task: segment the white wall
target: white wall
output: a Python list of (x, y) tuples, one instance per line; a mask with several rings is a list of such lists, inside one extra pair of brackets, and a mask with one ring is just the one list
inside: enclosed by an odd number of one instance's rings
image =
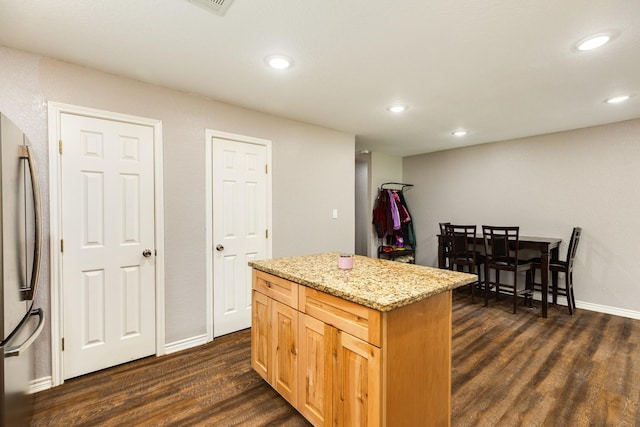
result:
[[(107, 74), (102, 72), (6, 48), (0, 46), (0, 110), (23, 129), (34, 147), (43, 178), (48, 178), (47, 120), (46, 101), (54, 101), (162, 120), (163, 125), (164, 167), (166, 306), (166, 344), (206, 334), (205, 251), (205, 128), (272, 140), (273, 202), (273, 253), (274, 257), (329, 251), (354, 252), (354, 168), (355, 139), (353, 135), (276, 117), (214, 101), (209, 99)], [(49, 355), (50, 337), (48, 333), (37, 345), (38, 364), (36, 375), (42, 377), (50, 374)], [(36, 302), (50, 314), (49, 296), (45, 289)], [(49, 255), (46, 251), (40, 279), (48, 283)], [(48, 209), (48, 182), (42, 182), (43, 198)], [(44, 233), (48, 237), (48, 217), (45, 217)], [(338, 210), (338, 219), (332, 219), (333, 208)]]
[(640, 119), (607, 125), (403, 158), (404, 180), (417, 185), (405, 195), (413, 216), (418, 242), (417, 263), (436, 266), (438, 222), (447, 222), (483, 225), (520, 225), (522, 235), (558, 236), (564, 240), (560, 248), (561, 257), (565, 257), (567, 245), (573, 226), (583, 226), (583, 237), (578, 251), (574, 275), (575, 293), (579, 305), (631, 311), (631, 318), (640, 314), (640, 282), (638, 278), (638, 245), (640, 232)]

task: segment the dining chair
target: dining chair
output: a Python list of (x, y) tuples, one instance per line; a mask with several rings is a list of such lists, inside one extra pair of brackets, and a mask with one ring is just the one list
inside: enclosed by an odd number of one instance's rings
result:
[(475, 294), (475, 288), (482, 285), (481, 274), (482, 266), (485, 262), (485, 257), (477, 251), (476, 242), (476, 225), (454, 225), (447, 223), (445, 226), (446, 235), (450, 243), (449, 262), (452, 270), (465, 272), (478, 275), (478, 280), (470, 284), (471, 292), (471, 301), (474, 302)]
[[(496, 300), (499, 296), (501, 287), (509, 289), (513, 297), (513, 313), (516, 313), (518, 297), (521, 295), (525, 295), (525, 303), (531, 293), (531, 279), (532, 263), (528, 260), (523, 260), (519, 259), (519, 227), (515, 226), (506, 227), (502, 226), (488, 226), (482, 225), (486, 258), (485, 267), (485, 306), (488, 306), (490, 288), (495, 286)], [(526, 272), (526, 285), (524, 289), (518, 289), (518, 273)], [(500, 281), (500, 273), (504, 271), (513, 273), (513, 282)], [(491, 281), (490, 271), (495, 270), (495, 280)]]
[[(582, 231), (582, 227), (574, 227), (571, 235), (565, 260), (551, 260), (549, 266), (549, 270), (551, 274), (551, 287), (548, 291), (552, 294), (552, 302), (555, 306), (557, 303), (558, 295), (566, 296), (569, 314), (573, 315), (576, 308), (573, 287), (573, 270), (575, 258)], [(532, 263), (532, 288), (541, 292), (542, 288), (540, 283), (535, 283), (535, 272), (541, 268), (541, 259), (539, 257), (530, 259)], [(559, 286), (558, 279), (558, 273), (564, 273), (564, 287)]]
[(450, 257), (451, 245), (450, 239), (447, 235), (447, 231), (446, 229), (447, 225), (450, 225), (450, 222), (439, 222), (440, 234), (440, 238), (443, 242), (443, 250), (444, 268), (451, 269)]

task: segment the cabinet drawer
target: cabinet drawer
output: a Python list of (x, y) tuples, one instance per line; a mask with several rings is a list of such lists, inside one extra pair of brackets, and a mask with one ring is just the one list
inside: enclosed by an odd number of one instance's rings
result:
[(261, 271), (253, 269), (253, 275), (252, 279), (253, 289), (275, 300), (295, 309), (298, 309), (298, 293), (299, 285), (290, 281)]
[(327, 294), (304, 286), (300, 286), (299, 293), (299, 310), (313, 317), (337, 328), (378, 347), (381, 347), (381, 312), (344, 299)]

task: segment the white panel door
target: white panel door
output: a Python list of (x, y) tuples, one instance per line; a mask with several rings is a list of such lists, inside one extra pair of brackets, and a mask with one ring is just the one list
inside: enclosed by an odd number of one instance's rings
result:
[(213, 246), (213, 278), (214, 282), (213, 323), (214, 337), (251, 327), (251, 270), (247, 262), (256, 259), (264, 259), (267, 255), (267, 148), (262, 145), (217, 138), (213, 138)]
[(149, 126), (120, 122), (65, 113), (61, 115), (62, 161), (62, 234), (63, 240), (62, 269), (64, 348), (64, 378), (66, 379), (150, 355), (155, 354), (155, 305), (153, 128)]

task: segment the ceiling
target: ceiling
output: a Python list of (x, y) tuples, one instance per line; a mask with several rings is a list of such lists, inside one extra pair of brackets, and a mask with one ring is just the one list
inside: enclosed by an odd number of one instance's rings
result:
[[(183, 0), (0, 0), (0, 44), (179, 90), (199, 94), (224, 102), (354, 134), (357, 150), (368, 150), (403, 156), (640, 118), (640, 0), (540, 0), (525, 2), (509, 0), (408, 0), (391, 2), (387, 0), (235, 0), (223, 17)], [(603, 30), (615, 33), (613, 41), (595, 51), (577, 52), (575, 42)], [(282, 72), (268, 68), (263, 59), (274, 52), (293, 57), (294, 66)], [(624, 103), (612, 105), (602, 101), (623, 92), (635, 95)], [(387, 112), (387, 106), (398, 101), (410, 107), (402, 114)], [(453, 137), (452, 130), (469, 129), (466, 137)]]

